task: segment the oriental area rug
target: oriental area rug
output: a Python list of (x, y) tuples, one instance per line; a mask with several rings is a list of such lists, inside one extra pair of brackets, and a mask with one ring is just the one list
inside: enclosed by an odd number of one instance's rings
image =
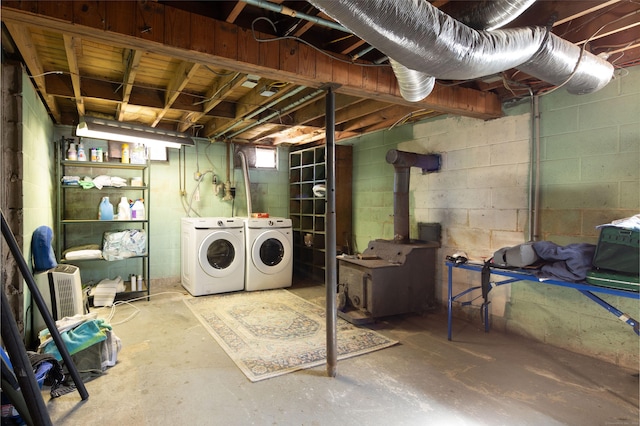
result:
[[(263, 291), (232, 293), (185, 299), (185, 303), (194, 314), (235, 363), (252, 382), (256, 382), (299, 370), (326, 364), (326, 347), (325, 308), (310, 302), (286, 290), (278, 289)], [(337, 350), (338, 360), (356, 356), (388, 347), (398, 343), (372, 330), (357, 327), (338, 317), (337, 322)]]

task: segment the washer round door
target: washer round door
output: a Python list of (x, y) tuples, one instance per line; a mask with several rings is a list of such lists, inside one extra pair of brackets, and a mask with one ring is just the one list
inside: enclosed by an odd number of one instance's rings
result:
[(291, 261), (292, 251), (291, 244), (285, 235), (280, 232), (272, 230), (268, 230), (260, 234), (255, 240), (251, 249), (252, 261), (255, 267), (261, 272), (265, 274), (272, 274), (277, 273), (285, 269)]
[(203, 271), (209, 275), (216, 278), (225, 277), (231, 274), (239, 267), (243, 265), (243, 249), (241, 239), (227, 231), (215, 231), (206, 236), (200, 245), (198, 253), (199, 264)]

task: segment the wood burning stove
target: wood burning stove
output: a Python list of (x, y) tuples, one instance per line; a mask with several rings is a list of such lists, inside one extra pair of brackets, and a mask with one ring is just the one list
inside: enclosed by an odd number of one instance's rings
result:
[(419, 154), (390, 150), (386, 157), (387, 162), (393, 164), (395, 169), (394, 184), (394, 240), (376, 240), (370, 241), (366, 250), (359, 256), (343, 256), (338, 258), (338, 314), (353, 323), (365, 323), (379, 317), (415, 312), (420, 313), (435, 306), (435, 258), (439, 242), (409, 240), (409, 169), (413, 166), (422, 168), (423, 173), (438, 171), (440, 167), (440, 154)]

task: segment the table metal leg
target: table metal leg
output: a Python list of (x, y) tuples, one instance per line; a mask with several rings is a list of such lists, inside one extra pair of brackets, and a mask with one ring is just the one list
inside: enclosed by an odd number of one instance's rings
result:
[(624, 322), (633, 327), (635, 333), (640, 335), (640, 329), (638, 321), (614, 307), (602, 299), (590, 292), (589, 291), (579, 290), (581, 293), (613, 314), (619, 319)]
[(452, 266), (450, 263), (448, 266), (448, 340), (451, 341), (452, 339)]

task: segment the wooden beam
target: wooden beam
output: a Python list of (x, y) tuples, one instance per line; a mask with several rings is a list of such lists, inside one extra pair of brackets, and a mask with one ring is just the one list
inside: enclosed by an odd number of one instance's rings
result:
[(63, 36), (65, 49), (74, 95), (78, 116), (83, 117), (85, 113), (84, 103), (81, 90), (80, 73), (76, 56), (77, 55), (76, 51), (78, 43), (82, 41), (64, 34)]
[[(397, 105), (387, 105), (387, 108), (381, 108), (378, 110), (365, 116), (345, 122), (345, 124), (341, 126), (341, 130), (346, 131), (350, 131), (359, 130), (367, 128), (391, 121), (391, 125), (405, 116), (416, 110), (405, 106)], [(380, 127), (385, 128), (390, 126)]]
[(181, 62), (178, 67), (166, 88), (165, 95), (165, 103), (163, 108), (157, 115), (150, 127), (154, 127), (158, 125), (181, 93), (182, 89), (186, 86), (189, 81), (195, 74), (199, 68), (199, 65), (191, 62)]
[(55, 120), (60, 123), (62, 118), (61, 113), (57, 105), (54, 97), (48, 94), (45, 82), (45, 74), (47, 74), (44, 69), (38, 58), (31, 35), (26, 26), (19, 24), (14, 24), (5, 22), (7, 28), (18, 48), (23, 54), (23, 59), (39, 92)]
[(246, 80), (246, 76), (241, 76), (237, 73), (218, 78), (208, 90), (206, 98), (202, 103), (202, 110), (196, 113), (194, 112), (183, 115), (181, 122), (178, 126), (178, 130), (183, 132), (198, 121), (219, 104), (225, 100), (229, 93), (239, 86)]
[[(317, 89), (329, 82), (337, 85), (336, 93), (341, 93), (427, 109), (434, 109), (447, 113), (486, 119), (502, 116), (501, 103), (496, 95), (460, 87), (437, 87), (429, 97), (419, 102), (408, 102), (401, 97), (397, 83), (390, 68), (363, 66), (349, 63), (349, 57), (342, 62), (317, 53), (309, 46), (290, 40), (280, 40), (262, 43), (255, 40), (251, 31), (230, 24), (205, 17), (198, 16), (198, 28), (191, 27), (191, 19), (178, 20), (186, 14), (175, 14), (171, 7), (158, 4), (154, 12), (161, 15), (171, 14), (173, 25), (197, 31), (203, 24), (208, 30), (209, 37), (205, 39), (191, 37), (188, 48), (157, 42), (142, 34), (129, 35), (122, 32), (105, 30), (99, 25), (83, 16), (77, 16), (78, 10), (74, 8), (74, 15), (69, 19), (58, 19), (13, 8), (2, 3), (2, 17), (5, 22), (23, 25), (35, 25), (77, 37), (94, 38), (102, 42), (116, 45), (135, 50), (142, 49), (188, 61), (216, 66), (249, 74), (256, 74), (273, 80), (284, 81)], [(271, 36), (257, 33), (258, 38), (266, 39)], [(105, 14), (109, 14), (111, 9), (107, 8)], [(116, 18), (107, 16), (108, 21)], [(127, 19), (120, 15), (117, 19)], [(91, 8), (89, 13), (96, 13)]]
[(620, 0), (611, 0), (598, 4), (590, 8), (582, 10), (570, 16), (568, 16), (553, 23), (553, 27), (558, 26), (565, 23), (581, 17), (590, 14), (599, 10), (605, 8), (614, 4), (620, 2)]
[(125, 59), (126, 67), (123, 80), (122, 95), (122, 101), (118, 106), (116, 116), (117, 121), (123, 121), (124, 113), (129, 102), (134, 83), (138, 69), (143, 54), (143, 50), (128, 50), (128, 54)]
[(238, 1), (233, 8), (233, 9), (227, 17), (226, 20), (227, 23), (234, 23), (237, 18), (245, 7), (246, 3), (242, 1)]

